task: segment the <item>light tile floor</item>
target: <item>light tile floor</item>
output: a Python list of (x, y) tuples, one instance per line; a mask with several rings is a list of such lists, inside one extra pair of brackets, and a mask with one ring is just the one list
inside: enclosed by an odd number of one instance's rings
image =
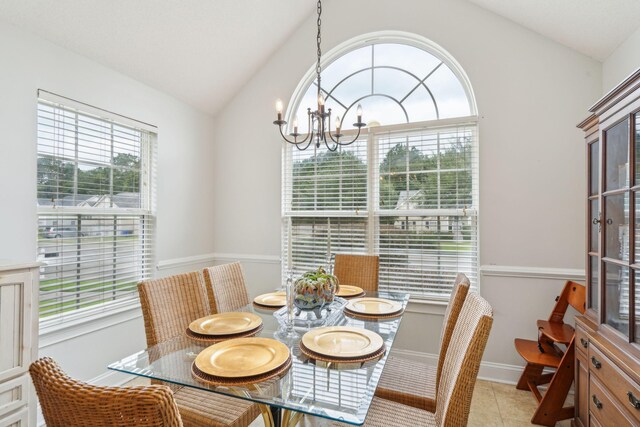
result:
[[(478, 380), (475, 387), (471, 407), (468, 427), (521, 427), (532, 426), (530, 420), (537, 406), (535, 399), (530, 392), (517, 390), (514, 385)], [(325, 421), (318, 419), (310, 420), (305, 417), (304, 427), (312, 427), (326, 425)], [(143, 378), (136, 378), (126, 385), (137, 385), (148, 384), (148, 380)], [(249, 427), (259, 427), (264, 425), (260, 416)], [(566, 420), (556, 424), (556, 427), (570, 427), (570, 420)], [(573, 405), (573, 396), (569, 394), (565, 406)]]

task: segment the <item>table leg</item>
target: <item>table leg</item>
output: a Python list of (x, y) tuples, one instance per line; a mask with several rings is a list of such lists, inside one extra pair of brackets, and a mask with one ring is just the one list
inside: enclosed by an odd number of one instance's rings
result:
[(286, 410), (282, 410), (282, 418), (281, 427), (295, 427), (300, 421), (304, 415), (303, 413), (289, 410), (285, 409)]

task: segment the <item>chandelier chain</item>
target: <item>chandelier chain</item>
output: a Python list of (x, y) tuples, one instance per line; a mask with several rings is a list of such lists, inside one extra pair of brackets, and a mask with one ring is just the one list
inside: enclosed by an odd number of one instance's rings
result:
[(318, 0), (317, 5), (317, 16), (318, 14), (317, 23), (317, 60), (316, 69), (318, 88), (318, 98), (321, 94), (321, 19), (322, 7), (321, 0)]

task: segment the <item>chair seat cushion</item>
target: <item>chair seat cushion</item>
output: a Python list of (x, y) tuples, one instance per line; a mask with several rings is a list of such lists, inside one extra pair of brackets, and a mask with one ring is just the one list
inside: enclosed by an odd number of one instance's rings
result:
[[(436, 423), (435, 414), (412, 407), (383, 399), (375, 397), (374, 398), (365, 421), (364, 426), (369, 427), (414, 427), (418, 426), (423, 427), (436, 427)], [(335, 422), (331, 425), (335, 427), (346, 427), (347, 424)]]
[(248, 401), (236, 398), (188, 387), (183, 387), (174, 392), (174, 398), (177, 404), (183, 423), (185, 427), (246, 427), (258, 416), (260, 412), (257, 405)]
[(403, 358), (390, 356), (385, 365), (382, 375), (375, 393), (375, 396), (420, 409), (431, 412), (435, 412), (435, 392), (437, 368), (423, 363)]

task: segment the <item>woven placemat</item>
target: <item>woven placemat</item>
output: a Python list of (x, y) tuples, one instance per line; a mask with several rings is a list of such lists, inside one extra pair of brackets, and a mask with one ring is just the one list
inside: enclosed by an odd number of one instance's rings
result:
[(395, 313), (380, 315), (368, 315), (354, 312), (345, 307), (344, 312), (347, 315), (351, 317), (367, 320), (382, 320), (395, 318), (400, 317), (404, 313), (404, 309), (401, 310)]
[(213, 344), (235, 338), (251, 337), (256, 335), (264, 329), (262, 324), (254, 329), (246, 332), (235, 334), (214, 336), (201, 334), (191, 331), (188, 327), (186, 330), (186, 334), (188, 338), (199, 343), (206, 344)]
[(219, 377), (208, 374), (202, 371), (196, 366), (195, 361), (192, 364), (192, 370), (191, 368), (192, 375), (195, 379), (211, 385), (224, 386), (236, 386), (252, 384), (265, 381), (281, 375), (287, 372), (292, 365), (291, 355), (284, 364), (277, 368), (264, 374), (254, 376), (233, 378)]
[(310, 350), (300, 341), (299, 347), (303, 354), (312, 359), (319, 360), (324, 362), (341, 363), (361, 363), (369, 361), (374, 360), (384, 355), (386, 351), (386, 346), (383, 344), (381, 348), (370, 354), (365, 356), (354, 357), (340, 358), (335, 358), (328, 356), (319, 354)]

